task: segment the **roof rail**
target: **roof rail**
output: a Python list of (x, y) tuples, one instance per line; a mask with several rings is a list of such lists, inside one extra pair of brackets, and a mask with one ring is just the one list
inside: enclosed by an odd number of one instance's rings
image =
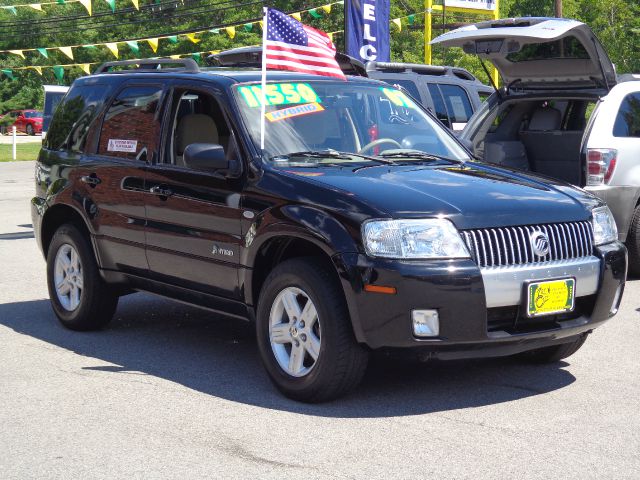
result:
[[(247, 47), (240, 47), (220, 52), (210, 55), (207, 59), (213, 66), (230, 67), (248, 67), (261, 68), (262, 64), (262, 46), (249, 46)], [(337, 52), (335, 58), (339, 66), (343, 72), (348, 75), (367, 76), (364, 65), (358, 60), (343, 53)]]
[[(192, 58), (176, 59), (159, 58), (157, 59), (147, 59), (129, 60), (106, 62), (100, 65), (93, 74), (108, 73), (120, 73), (143, 72), (157, 71), (161, 65), (181, 65), (182, 68), (171, 70), (182, 70), (191, 73), (196, 73), (200, 71), (197, 63)], [(127, 66), (129, 65), (138, 65), (137, 69), (110, 72), (110, 68), (117, 66)]]
[(436, 75), (442, 75), (446, 74), (446, 67), (440, 66), (418, 64), (406, 63), (384, 62), (371, 61), (366, 63), (366, 72), (375, 71), (398, 71), (396, 72), (412, 71), (418, 73), (424, 73)]

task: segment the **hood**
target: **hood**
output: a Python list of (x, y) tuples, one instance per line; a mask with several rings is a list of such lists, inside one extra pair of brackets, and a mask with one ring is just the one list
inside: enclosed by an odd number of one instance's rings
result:
[(333, 168), (303, 169), (288, 169), (286, 173), (306, 182), (323, 185), (334, 197), (341, 196), (351, 200), (350, 212), (361, 211), (366, 204), (370, 215), (379, 215), (383, 212), (391, 218), (421, 218), (441, 216), (451, 219), (458, 228), (463, 229), (589, 220), (590, 209), (602, 203), (586, 192), (561, 183), (549, 184), (532, 175), (518, 174), (502, 169), (469, 162), (465, 165), (446, 167), (420, 166), (377, 166), (354, 170)]
[(583, 23), (575, 20), (556, 18), (537, 18), (532, 17), (489, 21), (463, 27), (443, 34), (434, 39), (431, 43), (451, 47), (461, 47), (466, 53), (478, 55), (481, 59), (491, 61), (500, 73), (506, 85), (512, 85), (518, 88), (532, 89), (598, 88), (607, 91), (616, 84), (615, 69), (604, 49), (590, 28)]

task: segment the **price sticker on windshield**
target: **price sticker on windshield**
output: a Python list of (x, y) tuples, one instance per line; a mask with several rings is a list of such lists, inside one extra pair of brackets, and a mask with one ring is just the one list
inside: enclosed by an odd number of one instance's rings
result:
[(415, 104), (411, 101), (409, 97), (401, 91), (389, 88), (381, 87), (380, 89), (391, 102), (395, 105), (400, 107), (411, 108), (415, 108)]
[(305, 83), (282, 83), (278, 84), (266, 84), (264, 94), (260, 85), (242, 86), (237, 89), (247, 105), (252, 108), (256, 108), (261, 106), (263, 101), (265, 105), (278, 105), (308, 103), (320, 103), (321, 99), (309, 84)]

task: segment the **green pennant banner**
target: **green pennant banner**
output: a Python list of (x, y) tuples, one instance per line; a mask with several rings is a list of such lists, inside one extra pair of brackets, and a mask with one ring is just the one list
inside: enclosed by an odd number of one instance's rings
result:
[(201, 58), (201, 53), (194, 53), (191, 55), (194, 60), (198, 63), (200, 62)]
[(411, 14), (407, 16), (409, 25), (413, 25), (415, 21), (415, 15), (413, 14)]
[(97, 46), (95, 45), (83, 45), (82, 48), (89, 49), (97, 49)]
[(5, 75), (12, 80), (14, 79), (13, 72), (11, 69), (2, 69), (1, 72)]
[(139, 46), (137, 41), (133, 40), (134, 41), (126, 41), (126, 43), (134, 54), (139, 52)]
[(48, 58), (48, 53), (46, 49), (47, 48), (39, 48), (35, 49), (45, 58)]
[(56, 78), (59, 82), (62, 82), (64, 78), (64, 67), (62, 66), (53, 66), (53, 72)]
[(17, 16), (17, 11), (15, 7), (11, 6), (6, 6), (1, 8), (5, 8), (3, 9), (10, 11), (12, 14)]
[(56, 3), (62, 5), (66, 4), (65, 3), (65, 0), (56, 0)]
[(168, 36), (167, 39), (170, 43), (175, 44), (179, 43), (178, 42), (178, 38), (177, 35), (172, 35), (174, 36)]
[(318, 9), (312, 8), (314, 9), (310, 9), (308, 12), (311, 16), (317, 19), (322, 18), (322, 15), (316, 10)]
[(245, 24), (244, 25), (244, 30), (248, 32), (250, 32), (253, 28), (253, 23), (247, 23)]
[(105, 0), (106, 2), (110, 7), (113, 13), (114, 11), (115, 13), (116, 4), (115, 0)]

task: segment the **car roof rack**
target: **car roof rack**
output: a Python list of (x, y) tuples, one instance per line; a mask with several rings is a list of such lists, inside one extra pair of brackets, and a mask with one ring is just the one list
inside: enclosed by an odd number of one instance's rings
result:
[[(249, 46), (247, 47), (240, 47), (223, 51), (210, 55), (207, 59), (213, 66), (226, 67), (246, 67), (261, 68), (262, 62), (262, 46)], [(366, 76), (366, 71), (363, 63), (358, 60), (343, 53), (337, 52), (335, 57), (342, 71), (347, 75)]]
[[(160, 58), (156, 59), (149, 59), (127, 60), (107, 62), (100, 65), (93, 74), (110, 73), (108, 74), (131, 73), (156, 72), (161, 69), (161, 65), (174, 65), (183, 67), (181, 68), (173, 68), (165, 70), (178, 71), (182, 71), (190, 73), (196, 73), (200, 71), (197, 63), (192, 58), (177, 59)], [(137, 65), (137, 69), (128, 69), (115, 71), (111, 71), (111, 67), (124, 66), (129, 66), (132, 65)]]
[(474, 75), (465, 69), (458, 67), (429, 65), (409, 63), (381, 62), (371, 61), (366, 63), (366, 71), (371, 72), (375, 71), (391, 73), (403, 73), (407, 72), (425, 75), (444, 76), (454, 76), (463, 80), (476, 81), (477, 79)]

